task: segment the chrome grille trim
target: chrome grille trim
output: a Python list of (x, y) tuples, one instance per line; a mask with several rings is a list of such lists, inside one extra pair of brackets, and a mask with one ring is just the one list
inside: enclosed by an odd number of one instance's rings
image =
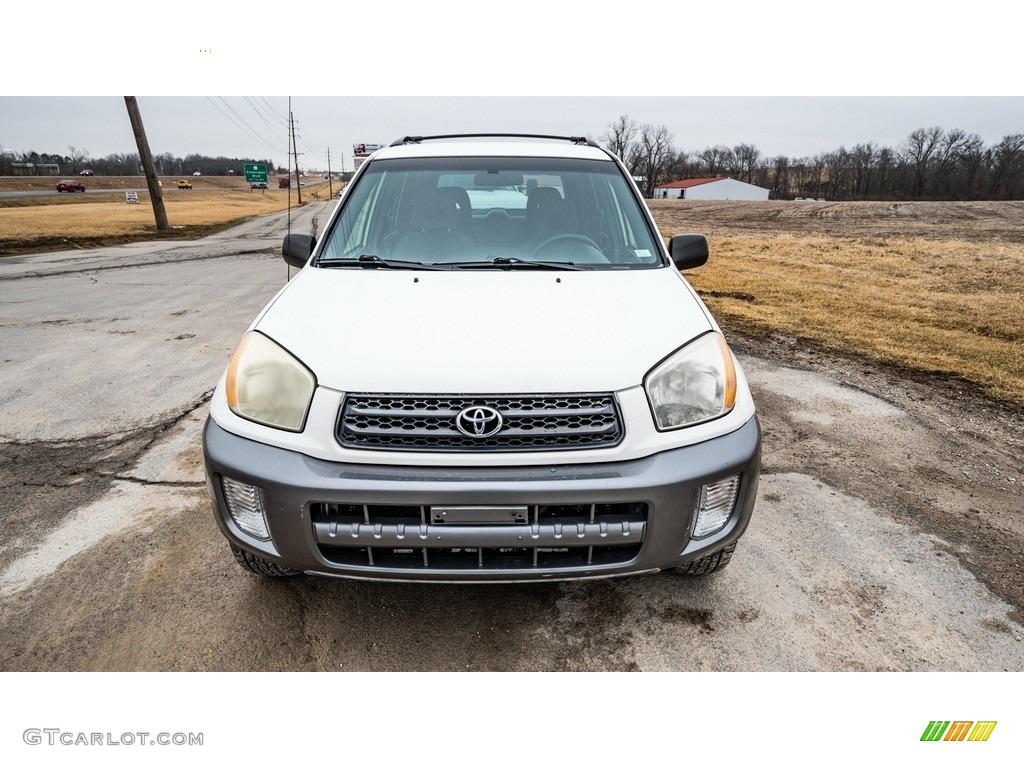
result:
[(648, 508), (645, 503), (529, 505), (528, 522), (485, 525), (431, 524), (430, 506), (370, 505), (317, 502), (309, 505), (313, 532), (320, 553), (333, 564), (403, 570), (479, 570), (557, 568), (585, 568), (629, 562), (638, 555), (646, 532)]
[[(336, 434), (339, 443), (345, 447), (368, 450), (423, 451), (561, 451), (611, 447), (618, 444), (623, 436), (622, 421), (614, 394), (481, 395), (394, 395), (348, 393), (340, 410)], [(504, 425), (498, 433), (488, 438), (465, 435), (456, 428), (456, 418), (463, 409), (483, 406), (492, 408), (500, 413)]]
[(461, 547), (551, 547), (632, 544), (642, 539), (645, 524), (641, 522), (624, 522), (612, 525), (605, 523), (581, 524), (569, 526), (559, 524), (499, 527), (461, 526), (424, 526), (321, 523), (314, 524), (314, 535), (318, 543), (329, 546), (442, 548)]

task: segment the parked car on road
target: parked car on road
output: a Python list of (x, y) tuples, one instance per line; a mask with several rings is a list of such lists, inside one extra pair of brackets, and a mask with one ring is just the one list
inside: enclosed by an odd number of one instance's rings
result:
[(82, 183), (74, 180), (62, 180), (56, 183), (56, 190), (59, 192), (85, 192), (86, 188)]
[(304, 573), (376, 580), (483, 583), (588, 579), (664, 571), (702, 575), (726, 566), (751, 517), (760, 473), (761, 433), (744, 373), (710, 312), (680, 272), (705, 264), (709, 246), (703, 234), (675, 234), (666, 244), (627, 169), (616, 156), (585, 137), (407, 137), (363, 163), (320, 235), (292, 233), (283, 240), (283, 257), (300, 271), (261, 312), (243, 336), (213, 395), (203, 437), (205, 465), (215, 518), (239, 566), (263, 576), (281, 577)]

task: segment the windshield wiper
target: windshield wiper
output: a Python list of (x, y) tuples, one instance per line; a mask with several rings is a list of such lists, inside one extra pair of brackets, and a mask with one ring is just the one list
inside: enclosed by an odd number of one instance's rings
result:
[(587, 268), (568, 262), (535, 261), (522, 259), (515, 257), (496, 257), (490, 260), (467, 262), (457, 262), (447, 265), (455, 269), (486, 269), (490, 268), (509, 269), (542, 269), (580, 271)]
[(326, 267), (356, 267), (372, 269), (378, 268), (391, 269), (432, 270), (442, 269), (437, 266), (414, 261), (395, 260), (385, 259), (375, 255), (364, 254), (355, 259), (331, 259), (318, 261), (317, 266)]

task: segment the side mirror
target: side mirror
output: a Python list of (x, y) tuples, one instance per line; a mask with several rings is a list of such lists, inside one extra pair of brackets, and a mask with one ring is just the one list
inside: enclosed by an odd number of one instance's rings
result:
[(285, 261), (290, 265), (301, 269), (307, 264), (316, 244), (315, 236), (308, 234), (290, 234), (285, 236), (282, 247), (282, 254)]
[(702, 266), (707, 262), (709, 255), (709, 249), (706, 236), (698, 234), (677, 234), (670, 237), (669, 250), (672, 260), (679, 270), (691, 269)]

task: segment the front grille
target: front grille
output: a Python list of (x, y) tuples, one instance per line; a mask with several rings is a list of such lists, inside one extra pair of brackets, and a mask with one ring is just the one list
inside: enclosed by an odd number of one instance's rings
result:
[(582, 568), (627, 563), (638, 555), (645, 535), (648, 506), (642, 503), (528, 505), (524, 523), (475, 525), (430, 523), (431, 513), (428, 506), (315, 503), (309, 508), (314, 534), (320, 553), (332, 564), (402, 570), (521, 570), (555, 568)]
[[(610, 394), (585, 394), (513, 396), (439, 396), (348, 394), (342, 407), (337, 430), (337, 439), (345, 447), (374, 450), (417, 451), (546, 451), (611, 447), (622, 440), (622, 426), (614, 396)], [(456, 427), (456, 420), (463, 409), (492, 408), (501, 416), (502, 426), (496, 434), (484, 437), (464, 434)]]

